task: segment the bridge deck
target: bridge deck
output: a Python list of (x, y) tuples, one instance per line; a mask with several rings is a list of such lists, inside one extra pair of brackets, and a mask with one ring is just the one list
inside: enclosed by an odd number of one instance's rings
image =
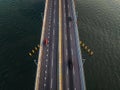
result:
[[(77, 21), (76, 18), (74, 2), (73, 0), (46, 0), (46, 2), (44, 16), (42, 31), (40, 46), (40, 50), (39, 54), (37, 71), (36, 78), (35, 86), (35, 90), (86, 90), (85, 83), (83, 66), (82, 61), (81, 52), (79, 44), (79, 39), (78, 30), (76, 22)], [(48, 39), (48, 44), (46, 45), (43, 43), (44, 39)]]

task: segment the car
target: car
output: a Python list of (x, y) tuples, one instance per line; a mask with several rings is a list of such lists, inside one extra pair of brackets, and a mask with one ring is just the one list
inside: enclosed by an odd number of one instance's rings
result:
[(46, 37), (44, 40), (44, 45), (47, 45), (48, 43), (48, 39)]
[(72, 21), (72, 17), (68, 16), (68, 20), (71, 21)]
[(73, 68), (73, 64), (71, 59), (68, 59), (68, 68), (71, 69)]

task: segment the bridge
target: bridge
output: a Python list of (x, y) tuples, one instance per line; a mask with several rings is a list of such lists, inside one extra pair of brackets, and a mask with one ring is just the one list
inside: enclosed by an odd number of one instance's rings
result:
[[(75, 9), (75, 4), (74, 0), (46, 0), (44, 14), (42, 30), (41, 38), (40, 43), (40, 47), (38, 61), (36, 76), (35, 86), (35, 90), (86, 90), (84, 73), (82, 59), (81, 53), (81, 49), (79, 43), (79, 38), (78, 31), (76, 14)], [(44, 45), (44, 39), (47, 38), (48, 42), (48, 44)]]

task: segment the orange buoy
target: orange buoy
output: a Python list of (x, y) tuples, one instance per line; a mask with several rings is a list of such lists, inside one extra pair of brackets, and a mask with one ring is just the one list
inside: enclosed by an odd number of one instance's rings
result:
[(82, 47), (86, 46), (84, 45), (86, 44), (82, 43)]
[(90, 55), (93, 55), (94, 54), (92, 50), (90, 53)]
[(80, 46), (82, 43), (82, 41), (80, 41)]
[(36, 52), (38, 49), (36, 46), (35, 48)]
[(31, 52), (30, 54), (29, 52), (29, 56), (32, 56)]
[(90, 50), (86, 44), (85, 46), (85, 42), (84, 44), (81, 40), (80, 43), (81, 47), (82, 47), (87, 51), (89, 55), (93, 55), (94, 53), (95, 52), (91, 51), (91, 48)]
[(33, 53), (36, 51), (32, 50)]
[(89, 46), (85, 46), (84, 49), (86, 50), (88, 47)]
[(90, 49), (86, 50), (89, 52), (90, 52)]

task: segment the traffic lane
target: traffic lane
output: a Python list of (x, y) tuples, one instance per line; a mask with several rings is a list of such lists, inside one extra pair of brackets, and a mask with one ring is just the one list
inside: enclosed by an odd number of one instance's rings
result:
[(63, 18), (62, 22), (63, 20), (62, 25), (63, 23), (63, 89), (65, 90), (69, 90), (69, 80), (68, 67), (68, 53), (67, 40), (67, 35), (66, 22), (66, 9), (65, 11), (66, 7), (65, 4), (65, 0), (63, 0), (62, 6), (63, 4), (62, 8), (63, 12), (62, 14)]
[[(73, 21), (69, 24), (71, 25), (69, 27), (71, 28), (70, 32), (71, 32), (70, 38), (71, 36), (71, 41), (74, 43), (71, 43), (72, 48), (71, 49), (73, 61), (73, 67), (74, 65), (73, 69), (74, 83), (74, 90), (78, 89), (76, 90), (78, 90), (82, 89), (80, 87), (81, 83), (80, 85), (80, 79), (79, 75), (80, 77), (79, 72), (79, 68), (77, 55), (78, 55), (76, 51), (77, 51), (75, 39), (76, 39), (75, 36), (75, 30), (74, 26)], [(72, 7), (70, 6), (72, 6), (71, 3), (73, 2), (69, 2), (69, 7), (70, 5), (69, 9), (71, 17), (74, 18), (73, 15)], [(73, 18), (72, 20), (74, 20)]]
[[(80, 90), (79, 85), (80, 87), (79, 80), (80, 80), (78, 76), (79, 76), (79, 73), (78, 73), (80, 71), (77, 70), (76, 69), (77, 63), (75, 61), (77, 60), (76, 56), (77, 58), (76, 54), (77, 56), (76, 51), (74, 48), (76, 47), (75, 44), (75, 39), (73, 35), (74, 32), (72, 31), (74, 30), (72, 24), (71, 25), (72, 22), (73, 21), (69, 22), (70, 33), (70, 37), (71, 43), (70, 42), (71, 46), (71, 50), (72, 54), (71, 52), (72, 56), (73, 70), (72, 74), (73, 74), (74, 90), (78, 89), (76, 90)], [(68, 4), (69, 8), (69, 15), (71, 18), (72, 11), (71, 13), (70, 7), (71, 9), (71, 5), (69, 4)], [(78, 71), (77, 73), (76, 70), (77, 71)]]
[[(51, 4), (51, 7), (49, 8), (50, 10), (49, 10), (50, 11), (49, 14), (48, 14), (50, 18), (46, 20), (49, 20), (49, 22), (48, 22), (48, 29), (46, 30), (45, 37), (47, 37), (49, 42), (49, 44), (47, 46), (46, 45), (44, 49), (45, 50), (44, 53), (46, 53), (46, 54), (44, 54), (45, 56), (44, 57), (47, 57), (44, 59), (44, 61), (46, 64), (44, 64), (43, 68), (44, 67), (44, 72), (43, 73), (44, 73), (44, 76), (42, 78), (44, 78), (43, 83), (42, 85), (45, 90), (48, 90), (49, 89), (50, 83), (47, 82), (51, 82), (49, 80), (50, 77), (49, 77), (49, 74), (50, 74), (50, 59), (51, 57), (50, 57), (51, 56), (49, 51), (52, 51), (50, 50), (51, 44), (50, 42), (51, 42), (51, 36), (46, 34), (48, 34), (48, 32), (51, 33), (50, 31), (52, 27), (51, 27), (51, 16), (53, 15), (51, 14), (53, 9)], [(53, 1), (50, 2), (50, 5)], [(47, 48), (47, 50), (45, 48)], [(46, 52), (47, 52), (47, 53)]]
[[(41, 63), (42, 63), (41, 66), (41, 71), (40, 75), (41, 73), (40, 78), (40, 83), (39, 87), (40, 89), (44, 89), (45, 85), (46, 87), (45, 80), (47, 77), (45, 74), (45, 72), (47, 68), (48, 67), (45, 67), (47, 63), (46, 64), (45, 58), (46, 60), (46, 56), (45, 56), (47, 52), (46, 53), (46, 49), (44, 49), (45, 47), (43, 45), (43, 52), (42, 59), (43, 59)], [(45, 38), (47, 33), (46, 32), (48, 28), (47, 25), (48, 27), (48, 23), (47, 23), (49, 19), (48, 18), (49, 14), (50, 16), (49, 9), (47, 12), (47, 16), (46, 19), (47, 17), (46, 21), (47, 19), (46, 24), (45, 33), (44, 38)], [(50, 8), (50, 2), (48, 5), (48, 8)], [(49, 57), (49, 56), (48, 55), (48, 57)], [(43, 79), (43, 77), (44, 77), (44, 78)]]
[[(68, 5), (68, 1), (66, 0), (65, 3), (66, 9), (65, 7), (66, 11), (66, 13), (67, 19), (66, 17), (66, 22), (67, 26), (66, 24), (67, 28), (67, 42), (68, 56), (68, 62), (71, 62), (71, 52), (70, 48), (71, 50), (70, 39), (70, 34), (69, 29), (70, 31), (69, 25), (69, 21), (68, 16), (69, 18)], [(73, 90), (74, 87), (73, 82), (73, 78), (72, 71), (71, 67), (69, 67), (69, 63), (67, 63), (67, 66), (70, 68), (68, 69), (69, 81), (70, 81), (69, 84), (69, 89), (72, 90)]]
[(57, 90), (57, 64), (56, 66), (57, 62), (57, 42), (58, 44), (57, 40), (58, 42), (57, 37), (58, 35), (57, 34), (58, 30), (57, 32), (57, 19), (59, 17), (55, 14), (57, 14), (57, 7), (58, 9), (57, 5), (57, 1), (55, 0), (54, 3), (54, 9), (53, 14), (54, 12), (53, 16), (53, 20), (52, 24), (53, 22), (53, 27), (52, 32), (53, 30), (52, 37), (53, 37), (52, 40), (53, 40), (52, 45), (52, 55), (53, 53), (52, 57), (52, 61), (51, 66), (52, 64), (51, 73), (51, 81), (50, 90)]
[[(51, 39), (50, 44), (50, 54), (51, 52), (49, 63), (50, 61), (49, 65), (50, 63), (50, 71), (49, 69), (50, 73), (48, 77), (48, 86), (47, 90), (52, 90), (53, 86), (54, 85), (55, 85), (56, 82), (52, 81), (54, 80), (52, 74), (53, 76), (53, 72), (52, 72), (55, 68), (52, 67), (56, 64), (53, 64), (54, 52), (54, 46), (55, 44), (54, 39), (53, 35), (54, 37), (53, 32), (53, 30), (55, 25), (54, 22), (55, 24), (55, 19), (54, 14), (55, 16), (55, 11), (54, 2), (56, 1), (53, 1), (52, 4), (53, 11), (52, 12), (52, 23), (51, 27), (52, 27), (50, 30), (50, 34), (51, 38), (49, 39)], [(54, 86), (54, 87), (55, 87), (56, 86)]]
[[(55, 85), (57, 83), (55, 82), (56, 80), (55, 80), (52, 78), (52, 69), (51, 69), (51, 76), (50, 79), (49, 79), (50, 81), (47, 82), (50, 82), (50, 88), (52, 88), (52, 85), (54, 85), (55, 88), (56, 88)], [(52, 31), (54, 35), (54, 32), (53, 29), (55, 27), (55, 24), (50, 25), (52, 26), (52, 29), (50, 31), (51, 34), (50, 34), (52, 38), (53, 35), (52, 35)], [(52, 51), (52, 53), (54, 53), (54, 50), (52, 50), (54, 47), (55, 44), (54, 43), (53, 41), (49, 41), (52, 42), (52, 44), (54, 44), (52, 47), (50, 46), (51, 47), (51, 50), (50, 51)], [(51, 64), (53, 66), (57, 64), (53, 64), (53, 57), (54, 55), (51, 56), (52, 64)], [(56, 19), (54, 19), (54, 17), (52, 16), (52, 23), (55, 23), (55, 21)], [(54, 14), (53, 15), (55, 14), (56, 11), (53, 11)], [(54, 40), (54, 38), (52, 40)], [(54, 3), (55, 6), (55, 3)], [(56, 72), (55, 75), (56, 75)], [(55, 9), (55, 8), (54, 9)], [(55, 68), (54, 69), (55, 69)], [(56, 71), (56, 70), (55, 70)]]
[(71, 47), (72, 56), (73, 68), (73, 77), (74, 81), (73, 79), (74, 83), (74, 90), (77, 90), (75, 89), (80, 90), (80, 83), (79, 72), (79, 68), (77, 60), (78, 60), (77, 55), (77, 51), (76, 53), (77, 50), (75, 40), (74, 30), (72, 26), (74, 25), (70, 25), (70, 29), (71, 27), (70, 32), (72, 33), (70, 33)]
[(54, 54), (54, 59), (53, 64), (54, 62), (54, 66), (53, 69), (54, 67), (53, 76), (53, 80), (54, 84), (52, 85), (56, 86), (52, 89), (55, 90), (57, 90), (57, 66), (58, 52), (58, 7), (59, 3), (58, 5), (58, 0), (55, 0), (55, 4), (54, 2), (55, 8), (55, 13), (54, 11), (55, 16), (55, 20), (54, 24), (55, 26), (55, 30), (53, 31), (54, 39), (55, 39), (54, 46), (54, 51), (55, 49)]

